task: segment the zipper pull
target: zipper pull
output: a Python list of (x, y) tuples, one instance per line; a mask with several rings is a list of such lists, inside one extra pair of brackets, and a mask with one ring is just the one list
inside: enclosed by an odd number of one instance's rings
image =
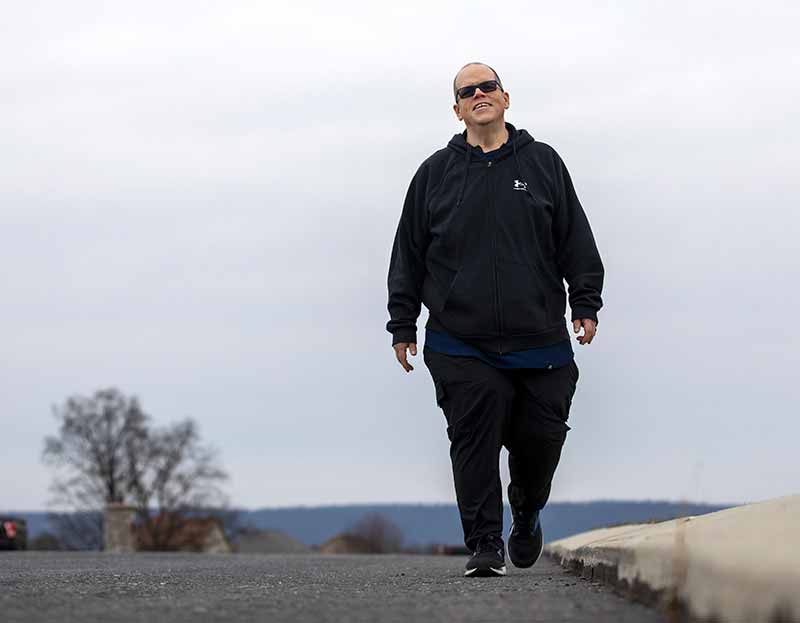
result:
[(487, 166), (490, 167), (492, 166), (492, 161), (488, 161), (488, 162)]

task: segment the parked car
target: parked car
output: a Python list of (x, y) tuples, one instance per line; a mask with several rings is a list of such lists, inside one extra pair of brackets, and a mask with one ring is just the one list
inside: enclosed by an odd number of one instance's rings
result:
[(23, 519), (5, 516), (0, 516), (0, 550), (23, 550), (27, 549), (27, 530), (26, 521)]

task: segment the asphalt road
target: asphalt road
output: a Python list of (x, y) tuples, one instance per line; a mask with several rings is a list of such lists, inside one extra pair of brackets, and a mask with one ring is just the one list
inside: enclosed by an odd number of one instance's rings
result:
[(0, 622), (143, 621), (150, 623), (225, 621), (301, 622), (306, 621), (450, 621), (638, 623), (665, 622), (663, 614), (615, 595), (609, 588), (566, 573), (558, 565), (544, 557), (531, 569), (521, 570), (509, 565), (508, 576), (497, 578), (463, 578), (464, 557), (404, 556), (236, 555), (149, 554), (123, 555), (91, 553), (4, 552), (0, 554)]

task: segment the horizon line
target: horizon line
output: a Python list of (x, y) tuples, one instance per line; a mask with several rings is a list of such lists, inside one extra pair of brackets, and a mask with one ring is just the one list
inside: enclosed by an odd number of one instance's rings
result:
[[(252, 512), (268, 510), (303, 510), (356, 507), (425, 506), (431, 507), (444, 506), (457, 506), (455, 501), (427, 502), (361, 502), (329, 503), (295, 504), (290, 505), (249, 507), (234, 505), (222, 507), (226, 510)], [(609, 498), (604, 498), (577, 500), (555, 500), (548, 502), (546, 506), (561, 505), (583, 505), (603, 503), (663, 503), (679, 505), (699, 505), (732, 507), (750, 504), (765, 500), (754, 500), (735, 502), (696, 501), (684, 499), (650, 498), (637, 499)], [(4, 513), (55, 513), (78, 512), (74, 509), (11, 509), (0, 511)], [(504, 500), (503, 507), (509, 506), (508, 502)]]

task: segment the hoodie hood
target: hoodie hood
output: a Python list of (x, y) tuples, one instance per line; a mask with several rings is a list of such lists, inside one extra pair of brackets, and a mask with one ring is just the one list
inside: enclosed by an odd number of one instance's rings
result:
[[(518, 130), (511, 124), (506, 121), (505, 125), (509, 135), (508, 141), (501, 146), (501, 150), (497, 157), (498, 160), (506, 157), (515, 150), (521, 149), (535, 140), (525, 129)], [(446, 147), (463, 156), (467, 153), (473, 154), (478, 157), (482, 150), (479, 147), (470, 145), (467, 141), (467, 129), (462, 132), (454, 135)]]
[[(464, 166), (464, 172), (457, 202), (457, 207), (461, 203), (468, 178), (470, 165), (473, 160), (482, 161), (482, 148), (467, 143), (467, 129), (461, 133), (455, 134), (446, 147), (452, 150), (463, 158)], [(519, 178), (524, 180), (519, 159), (518, 152), (529, 144), (534, 142), (534, 138), (524, 129), (518, 130), (510, 123), (504, 122), (509, 135), (507, 142), (502, 145), (494, 159), (501, 160), (513, 155)], [(525, 191), (532, 196), (530, 192), (526, 187)]]

